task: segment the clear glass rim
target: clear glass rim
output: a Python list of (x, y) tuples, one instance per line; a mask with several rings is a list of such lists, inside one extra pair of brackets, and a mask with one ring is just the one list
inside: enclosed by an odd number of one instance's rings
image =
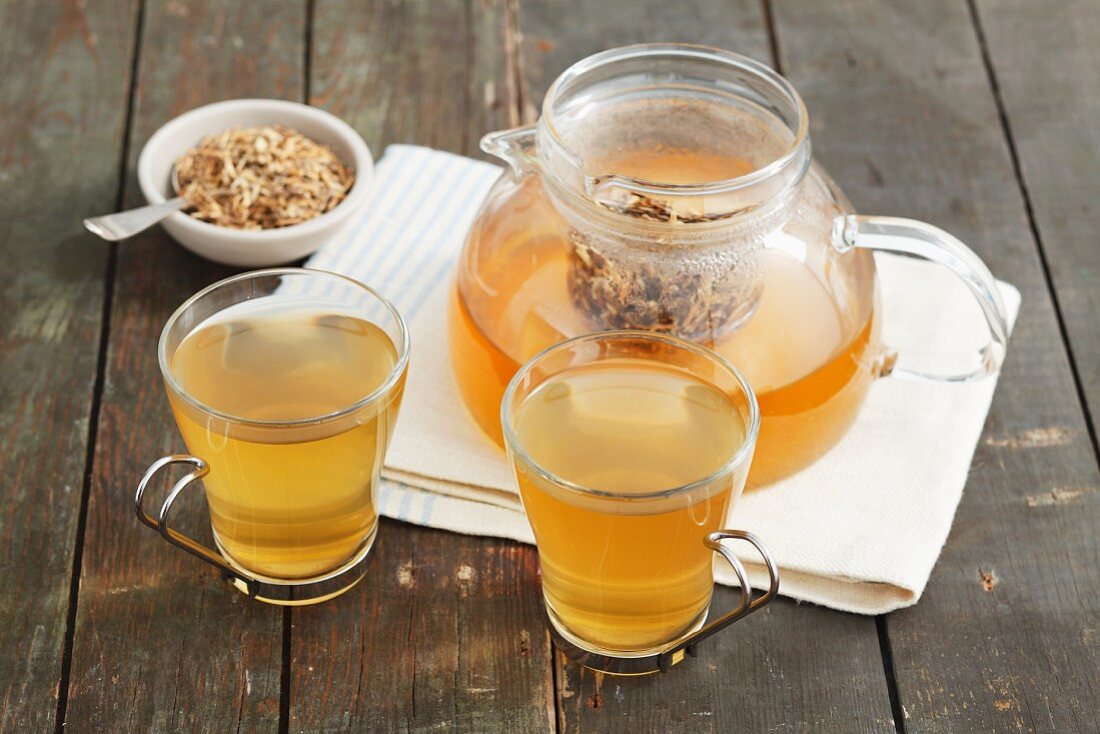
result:
[(550, 85), (543, 99), (540, 121), (558, 146), (575, 162), (583, 159), (569, 147), (554, 122), (553, 106), (559, 99), (565, 86), (579, 77), (600, 67), (628, 60), (656, 56), (717, 60), (751, 74), (765, 82), (794, 107), (797, 121), (792, 139), (785, 151), (766, 165), (740, 176), (711, 182), (676, 184), (624, 176), (618, 177), (637, 185), (640, 190), (687, 195), (701, 195), (730, 192), (750, 187), (776, 175), (799, 158), (809, 137), (808, 114), (802, 98), (792, 84), (778, 73), (763, 63), (738, 53), (704, 45), (681, 43), (643, 43), (614, 48), (588, 56), (569, 67)]
[[(521, 459), (541, 477), (557, 486), (582, 495), (631, 502), (650, 501), (688, 494), (732, 472), (749, 458), (755, 446), (760, 426), (759, 405), (754, 392), (742, 373), (729, 361), (712, 350), (681, 338), (642, 330), (611, 330), (578, 336), (557, 343), (543, 350), (524, 363), (509, 382), (501, 402), (500, 416), (504, 438), (510, 452)], [(515, 433), (510, 412), (520, 383), (544, 360), (555, 353), (584, 343), (619, 340), (623, 339), (649, 341), (692, 352), (723, 369), (732, 376), (749, 404), (749, 419), (745, 437), (737, 451), (719, 468), (710, 474), (686, 484), (662, 490), (638, 494), (620, 493), (586, 487), (567, 480), (548, 470), (530, 456)]]
[[(342, 418), (378, 400), (391, 391), (408, 367), (410, 342), (407, 326), (402, 316), (390, 302), (373, 288), (345, 275), (320, 269), (283, 267), (244, 272), (218, 281), (198, 291), (182, 303), (169, 318), (162, 329), (158, 344), (158, 360), (163, 379), (171, 389), (192, 407), (202, 412), (231, 423), (251, 426), (277, 428), (322, 424)], [(168, 365), (167, 342), (169, 333), (185, 312), (200, 300), (215, 291), (243, 281), (283, 275), (321, 276), (339, 279), (368, 294), (382, 304), (395, 321), (400, 338), (396, 363), (381, 385), (364, 397), (345, 407), (321, 415), (289, 420), (263, 420), (247, 418), (216, 409), (195, 398), (179, 382)]]

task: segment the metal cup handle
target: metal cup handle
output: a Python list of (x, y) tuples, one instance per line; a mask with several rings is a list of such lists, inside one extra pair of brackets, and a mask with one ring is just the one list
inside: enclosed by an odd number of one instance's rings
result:
[[(209, 466), (201, 459), (192, 455), (178, 454), (164, 457), (154, 462), (147, 470), (138, 484), (135, 499), (135, 511), (139, 519), (147, 526), (157, 531), (168, 542), (218, 569), (241, 591), (255, 597), (259, 583), (226, 563), (221, 555), (169, 526), (168, 518), (174, 503), (183, 490), (209, 473)], [(175, 482), (155, 519), (143, 509), (143, 500), (149, 483), (160, 470), (172, 464), (187, 464), (193, 466), (193, 470)]]
[[(779, 572), (773, 558), (759, 539), (751, 532), (736, 530), (719, 530), (708, 535), (703, 542), (707, 547), (721, 555), (733, 569), (740, 583), (741, 593), (740, 604), (733, 610), (707, 624), (696, 632), (660, 654), (658, 664), (662, 671), (667, 671), (683, 658), (684, 653), (694, 656), (697, 644), (759, 609), (773, 600), (779, 590)], [(720, 542), (727, 539), (745, 541), (752, 545), (760, 555), (768, 570), (770, 583), (768, 591), (755, 598), (744, 567), (732, 551)]]

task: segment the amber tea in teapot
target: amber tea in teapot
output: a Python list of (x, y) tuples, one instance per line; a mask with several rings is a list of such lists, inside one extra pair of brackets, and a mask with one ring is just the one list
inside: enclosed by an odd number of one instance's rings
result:
[[(859, 217), (827, 174), (811, 160), (806, 109), (790, 84), (763, 65), (729, 52), (693, 46), (657, 44), (614, 49), (585, 59), (569, 69), (549, 88), (538, 125), (486, 136), (482, 146), (510, 164), (489, 195), (469, 235), (459, 267), (451, 312), (451, 351), (460, 390), (481, 427), (500, 443), (499, 402), (507, 382), (526, 358), (565, 338), (606, 329), (643, 329), (690, 339), (709, 347), (741, 369), (759, 398), (762, 425), (749, 485), (768, 484), (813, 462), (839, 441), (854, 420), (874, 378), (895, 371), (930, 379), (967, 380), (994, 372), (1004, 350), (1004, 311), (987, 269), (961, 242), (928, 224), (895, 218)], [(897, 353), (883, 345), (873, 249), (908, 252), (953, 268), (973, 292), (989, 322), (991, 341), (972, 353), (947, 357)]]

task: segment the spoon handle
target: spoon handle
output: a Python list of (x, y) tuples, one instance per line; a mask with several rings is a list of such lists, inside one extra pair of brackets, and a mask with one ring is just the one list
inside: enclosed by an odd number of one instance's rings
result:
[(84, 219), (83, 223), (88, 230), (106, 240), (115, 241), (127, 238), (144, 230), (175, 212), (188, 207), (188, 201), (182, 197), (176, 197), (160, 204), (155, 204), (107, 215)]

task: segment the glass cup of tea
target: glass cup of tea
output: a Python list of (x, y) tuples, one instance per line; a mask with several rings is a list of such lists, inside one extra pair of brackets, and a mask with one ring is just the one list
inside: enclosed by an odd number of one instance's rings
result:
[[(187, 300), (168, 320), (159, 340), (158, 359), (171, 408), (189, 453), (165, 457), (152, 464), (140, 482), (134, 503), (139, 518), (166, 540), (223, 571), (238, 589), (260, 600), (285, 606), (318, 603), (344, 592), (363, 577), (378, 528), (376, 500), (383, 458), (398, 416), (409, 360), (409, 338), (405, 323), (394, 307), (370, 287), (335, 273), (295, 268), (280, 268), (245, 273), (213, 284)], [(168, 515), (181, 492), (201, 479), (208, 502), (216, 552), (171, 527)], [(188, 464), (192, 471), (176, 482), (155, 516), (146, 512), (142, 504), (150, 481), (159, 470), (173, 464)]]
[[(768, 603), (778, 591), (779, 573), (767, 550), (751, 532), (724, 529), (728, 512), (744, 488), (760, 422), (756, 398), (743, 377), (730, 363), (710, 350), (677, 338), (641, 331), (610, 331), (569, 339), (542, 352), (521, 367), (506, 390), (501, 407), (503, 433), (525, 510), (537, 543), (546, 611), (555, 643), (569, 657), (590, 668), (616, 674), (643, 674), (666, 670), (683, 659), (698, 642)], [(733, 568), (742, 589), (738, 607), (707, 623), (714, 583), (713, 564), (715, 551)], [(768, 592), (755, 596), (742, 565), (724, 541), (743, 540), (756, 548), (769, 572)]]

